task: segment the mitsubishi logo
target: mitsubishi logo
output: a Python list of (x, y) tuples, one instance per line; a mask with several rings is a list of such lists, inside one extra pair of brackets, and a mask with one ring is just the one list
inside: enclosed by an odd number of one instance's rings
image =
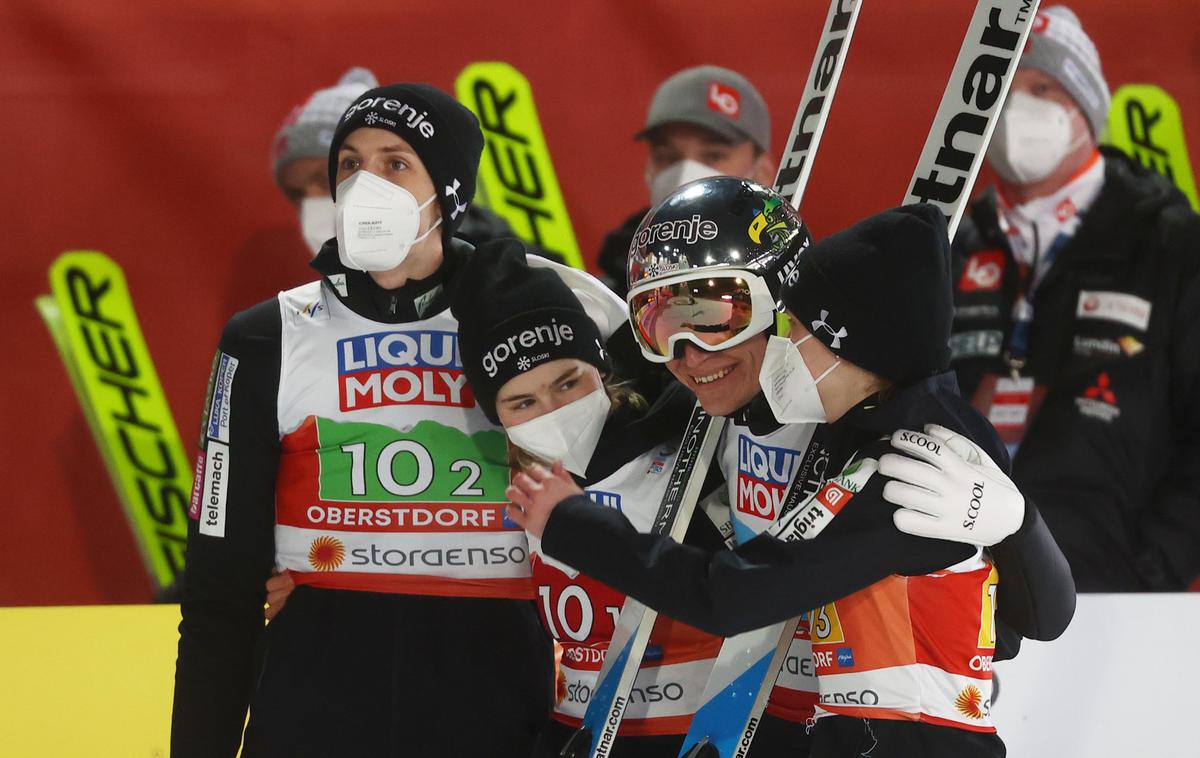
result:
[(455, 208), (451, 214), (451, 220), (456, 219), (459, 214), (466, 211), (468, 204), (461, 202), (458, 196), (458, 190), (461, 186), (459, 180), (455, 178), (452, 185), (445, 186), (445, 196), (449, 197), (452, 196), (455, 204)]
[(822, 330), (828, 332), (832, 337), (832, 341), (830, 347), (835, 350), (840, 348), (841, 339), (848, 337), (848, 333), (845, 327), (841, 327), (836, 332), (826, 321), (829, 315), (829, 311), (822, 309), (818, 320), (814, 320), (811, 324), (812, 331)]

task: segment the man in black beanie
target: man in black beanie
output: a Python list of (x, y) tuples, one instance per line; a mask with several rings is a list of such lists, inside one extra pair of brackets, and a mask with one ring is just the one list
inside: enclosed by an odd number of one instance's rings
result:
[[(472, 248), (454, 236), (472, 197), (483, 138), (474, 116), (448, 95), (426, 84), (394, 84), (366, 91), (341, 115), (328, 157), (330, 186), (335, 188), (337, 232), (312, 263), (322, 278), (239, 313), (225, 327), (213, 365), (192, 502), (172, 727), (172, 755), (211, 758), (242, 756), (527, 756), (550, 711), (553, 655), (537, 617), (525, 536), (502, 516), (508, 479), (504, 439), (466, 386), (449, 298)], [(284, 573), (271, 581), (296, 587), (264, 636), (263, 604), (273, 567)], [(261, 671), (253, 664), (258, 646), (265, 650)]]

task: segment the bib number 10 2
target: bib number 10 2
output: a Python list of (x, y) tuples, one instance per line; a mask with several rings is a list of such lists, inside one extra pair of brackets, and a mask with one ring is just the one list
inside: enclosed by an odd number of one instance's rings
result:
[[(340, 450), (350, 457), (350, 473), (351, 495), (367, 497), (367, 475), (373, 474), (380, 487), (387, 492), (398, 497), (412, 497), (424, 493), (434, 481), (436, 469), (432, 455), (424, 446), (413, 440), (396, 440), (383, 447), (372, 461), (368, 462), (367, 445), (361, 442), (341, 445)], [(484, 490), (477, 485), (482, 473), (480, 465), (475, 461), (467, 459), (458, 459), (450, 463), (449, 470), (451, 474), (462, 474), (462, 479), (450, 493), (454, 497), (478, 497), (484, 495)], [(396, 477), (396, 464), (406, 461), (410, 464), (406, 469), (411, 469), (407, 476)]]

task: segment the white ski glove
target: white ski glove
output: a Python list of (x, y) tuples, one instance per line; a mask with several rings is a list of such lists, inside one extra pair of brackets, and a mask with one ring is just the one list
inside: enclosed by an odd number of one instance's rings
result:
[(1025, 509), (1024, 498), (1013, 483), (996, 465), (984, 451), (967, 438), (941, 426), (929, 424), (923, 433), (906, 430), (894, 431), (891, 440), (892, 446), (907, 455), (889, 453), (880, 458), (880, 473), (895, 480), (887, 483), (883, 491), (884, 500), (901, 507), (892, 516), (897, 529), (912, 535), (961, 542), (983, 547), (994, 545), (1018, 530), (1023, 522)]

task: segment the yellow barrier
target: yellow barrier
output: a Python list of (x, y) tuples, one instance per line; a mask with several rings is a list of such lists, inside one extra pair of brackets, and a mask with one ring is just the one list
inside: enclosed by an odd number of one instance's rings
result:
[(7, 758), (167, 758), (174, 672), (180, 615), (178, 605), (0, 608), (0, 756)]

